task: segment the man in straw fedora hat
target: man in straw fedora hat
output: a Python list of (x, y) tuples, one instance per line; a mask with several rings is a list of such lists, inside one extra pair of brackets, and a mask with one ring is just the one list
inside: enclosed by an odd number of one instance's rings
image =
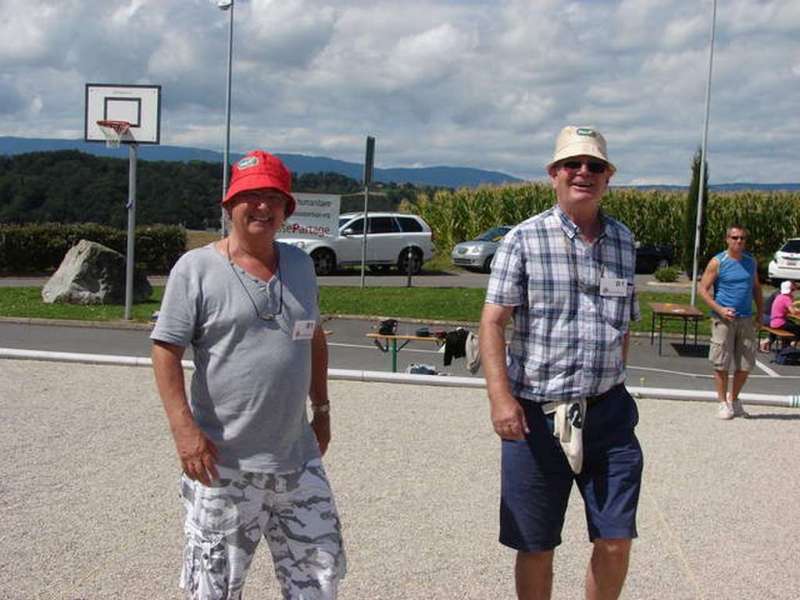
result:
[[(331, 438), (327, 380), (327, 344), (319, 322), (318, 291), (312, 261), (301, 249), (275, 241), (275, 236), (297, 205), (291, 191), (291, 174), (277, 157), (256, 149), (235, 164), (223, 206), (231, 224), (229, 237), (183, 254), (170, 273), (158, 320), (151, 335), (154, 342), (152, 356), (156, 380), (182, 468), (181, 494), (186, 511), (184, 558), (180, 584), (190, 599), (240, 599), (251, 560), (262, 537), (267, 541), (284, 599), (333, 600), (346, 567), (339, 517), (321, 459)], [(181, 360), (186, 346), (191, 346), (195, 365), (190, 396), (186, 392)], [(307, 417), (307, 399), (310, 403), (311, 421)]]
[[(594, 548), (586, 576), (586, 597), (593, 600), (618, 598), (626, 578), (632, 539), (637, 536), (636, 517), (643, 462), (642, 451), (633, 429), (639, 420), (636, 404), (624, 386), (629, 323), (639, 312), (634, 290), (635, 250), (633, 234), (622, 224), (602, 212), (600, 202), (616, 169), (608, 158), (605, 138), (595, 128), (567, 126), (559, 133), (552, 160), (545, 166), (556, 194), (556, 205), (516, 226), (505, 237), (494, 258), (480, 327), (480, 349), (487, 383), (492, 424), (502, 443), (500, 543), (517, 550), (515, 574), (517, 595), (523, 600), (551, 598), (554, 550), (559, 543), (571, 487), (575, 481), (584, 499), (589, 538)], [(505, 342), (505, 326), (513, 317), (513, 329), (507, 353)]]

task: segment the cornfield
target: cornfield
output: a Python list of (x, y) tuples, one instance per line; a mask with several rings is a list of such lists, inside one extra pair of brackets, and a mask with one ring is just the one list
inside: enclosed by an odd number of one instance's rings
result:
[[(554, 204), (555, 197), (551, 186), (545, 183), (532, 183), (437, 192), (432, 198), (422, 195), (416, 204), (404, 207), (424, 217), (435, 233), (435, 243), (439, 252), (449, 254), (455, 244), (475, 237), (485, 230), (498, 225), (514, 225)], [(736, 223), (743, 225), (750, 233), (748, 247), (763, 266), (788, 237), (800, 236), (800, 193), (747, 191), (731, 193), (711, 193), (704, 210), (707, 218), (707, 247), (701, 248), (702, 264), (724, 247), (724, 237), (727, 226)], [(686, 192), (614, 188), (607, 193), (603, 201), (604, 210), (627, 225), (642, 244), (671, 244), (675, 250), (675, 262), (682, 262)]]

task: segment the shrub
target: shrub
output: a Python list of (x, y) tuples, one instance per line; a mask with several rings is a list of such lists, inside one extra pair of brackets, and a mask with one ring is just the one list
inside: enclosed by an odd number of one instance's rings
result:
[(660, 282), (665, 283), (672, 283), (677, 281), (681, 271), (676, 267), (669, 266), (671, 267), (664, 267), (656, 270), (654, 274), (655, 279)]
[[(0, 225), (0, 273), (19, 274), (50, 272), (58, 267), (69, 249), (81, 239), (97, 242), (124, 254), (126, 253), (127, 231), (96, 224), (69, 224), (45, 223), (24, 225)], [(185, 230), (178, 226), (157, 225), (137, 228), (135, 234), (135, 263), (150, 274), (167, 273), (185, 250), (186, 240)]]

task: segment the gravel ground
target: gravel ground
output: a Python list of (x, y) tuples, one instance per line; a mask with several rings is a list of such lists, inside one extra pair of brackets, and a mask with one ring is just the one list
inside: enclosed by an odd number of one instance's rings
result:
[[(0, 531), (0, 571), (4, 580), (3, 599), (181, 598), (176, 587), (179, 564), (181, 519), (177, 485), (177, 463), (149, 369), (0, 360), (0, 506), (4, 521)], [(331, 382), (335, 439), (325, 460), (341, 512), (350, 568), (339, 595), (343, 600), (472, 599), (513, 598), (512, 553), (496, 543), (499, 445), (489, 428), (484, 391), (395, 385)], [(640, 400), (640, 438), (646, 454), (645, 482), (639, 516), (640, 537), (635, 546), (624, 599), (797, 599), (800, 581), (795, 561), (800, 554), (800, 516), (791, 508), (800, 495), (797, 435), (800, 411), (754, 407), (751, 420), (718, 421), (711, 403)], [(562, 544), (557, 552), (554, 598), (582, 598), (582, 579), (589, 552), (579, 494), (574, 493)], [(247, 587), (250, 597), (279, 598), (265, 546), (259, 550)]]

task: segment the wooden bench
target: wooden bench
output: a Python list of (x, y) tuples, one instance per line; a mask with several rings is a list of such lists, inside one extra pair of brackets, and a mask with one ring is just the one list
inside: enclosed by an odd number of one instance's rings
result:
[[(366, 337), (372, 339), (377, 348), (385, 353), (390, 352), (391, 356), (392, 373), (397, 372), (397, 353), (412, 341), (433, 342), (439, 347), (445, 344), (446, 339), (430, 335), (432, 336), (400, 335), (391, 335), (376, 333), (367, 333)], [(398, 340), (402, 342), (398, 347)]]
[[(791, 341), (795, 339), (795, 335), (788, 331), (778, 328), (773, 328), (765, 325), (761, 325), (758, 336), (760, 342), (762, 333), (766, 333), (768, 336), (768, 350), (774, 342), (780, 340), (781, 343), (780, 348), (786, 347)], [(775, 351), (777, 357), (778, 348)]]

